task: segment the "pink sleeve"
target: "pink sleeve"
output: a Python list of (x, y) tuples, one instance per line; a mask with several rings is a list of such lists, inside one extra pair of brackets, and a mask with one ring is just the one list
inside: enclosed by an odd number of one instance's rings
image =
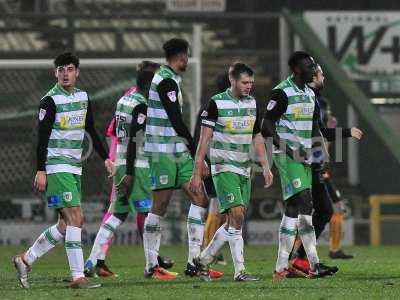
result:
[(112, 119), (109, 124), (106, 131), (106, 136), (110, 138), (109, 154), (109, 158), (113, 161), (115, 161), (117, 144), (118, 140), (115, 134), (115, 118), (112, 118)]

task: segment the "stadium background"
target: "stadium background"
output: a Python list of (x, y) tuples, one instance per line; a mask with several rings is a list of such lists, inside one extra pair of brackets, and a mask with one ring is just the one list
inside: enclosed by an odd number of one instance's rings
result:
[[(323, 67), (327, 77), (325, 93), (341, 126), (345, 127), (355, 124), (365, 131), (365, 138), (358, 144), (345, 141), (342, 149), (336, 148), (334, 157), (344, 162), (332, 164), (335, 181), (348, 203), (344, 240), (346, 244), (368, 244), (379, 235), (383, 244), (400, 243), (400, 238), (393, 234), (400, 226), (396, 213), (400, 213), (397, 197), (379, 211), (371, 212), (370, 197), (376, 195), (399, 194), (398, 172), (400, 163), (399, 116), (400, 72), (399, 57), (400, 49), (397, 23), (400, 19), (400, 3), (396, 1), (330, 1), (326, 3), (311, 1), (262, 1), (238, 0), (202, 1), (124, 0), (95, 1), (51, 0), (0, 0), (0, 135), (1, 141), (0, 162), (0, 244), (30, 244), (45, 225), (54, 221), (54, 213), (46, 209), (40, 196), (32, 191), (35, 163), (36, 127), (36, 112), (39, 99), (54, 83), (51, 59), (65, 49), (77, 52), (82, 59), (79, 86), (88, 91), (94, 103), (96, 128), (103, 134), (113, 113), (116, 101), (135, 80), (135, 61), (144, 58), (161, 58), (161, 44), (174, 35), (186, 38), (194, 45), (192, 62), (184, 80), (186, 99), (185, 116), (188, 123), (193, 122), (193, 111), (215, 91), (215, 77), (226, 70), (231, 61), (240, 60), (247, 63), (256, 70), (256, 85), (254, 93), (260, 103), (268, 100), (268, 93), (277, 82), (288, 74), (286, 63), (287, 57), (293, 50), (304, 49), (310, 52)], [(249, 244), (276, 244), (280, 214), (280, 193), (278, 175), (272, 190), (264, 191), (259, 176), (253, 182), (252, 206), (249, 212), (246, 235)], [(102, 213), (108, 202), (110, 186), (99, 158), (94, 154), (85, 161), (83, 180), (85, 224), (83, 240), (90, 244), (98, 228)], [(171, 227), (164, 238), (166, 242), (178, 243), (185, 239), (185, 219), (188, 203), (180, 193), (176, 193), (165, 224)], [(117, 235), (116, 242), (120, 244), (139, 243), (132, 222), (127, 222)], [(381, 228), (376, 221), (381, 214)], [(85, 67), (84, 59), (91, 60)]]

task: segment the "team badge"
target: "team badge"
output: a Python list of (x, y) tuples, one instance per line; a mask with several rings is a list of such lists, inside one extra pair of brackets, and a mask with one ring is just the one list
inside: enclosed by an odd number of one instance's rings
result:
[(81, 102), (81, 109), (87, 109), (87, 102)]
[(64, 192), (63, 194), (63, 198), (65, 202), (70, 202), (72, 199), (72, 193), (70, 192)]
[(168, 175), (161, 175), (159, 178), (161, 184), (164, 184), (162, 185), (168, 184)]
[(140, 112), (137, 119), (137, 123), (141, 125), (142, 124), (145, 122), (146, 117), (147, 116), (141, 113)]
[(234, 193), (230, 193), (226, 196), (226, 200), (230, 203), (232, 203), (233, 202), (235, 198), (233, 194)]
[(167, 93), (167, 95), (170, 100), (170, 101), (175, 102), (176, 102), (177, 98), (176, 96), (176, 92), (175, 91), (171, 91)]
[(255, 116), (256, 114), (255, 110), (251, 108), (248, 108), (247, 111), (248, 116)]
[(278, 103), (274, 100), (270, 100), (268, 103), (267, 108), (268, 111), (272, 110), (276, 105)]
[(46, 114), (46, 110), (41, 108), (39, 112), (39, 119), (41, 122), (44, 118)]
[(296, 187), (296, 189), (301, 187), (302, 184), (300, 178), (297, 178), (293, 180), (292, 183), (294, 187), (295, 189)]

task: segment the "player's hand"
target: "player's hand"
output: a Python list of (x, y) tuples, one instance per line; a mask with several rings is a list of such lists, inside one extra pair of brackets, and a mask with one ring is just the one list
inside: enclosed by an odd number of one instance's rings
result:
[(47, 183), (47, 176), (45, 171), (37, 171), (34, 181), (34, 188), (35, 188), (40, 192), (41, 192), (45, 191)]
[(210, 173), (208, 165), (206, 161), (204, 159), (204, 162), (202, 166), (202, 177), (203, 179), (209, 177), (210, 175)]
[(109, 174), (108, 178), (115, 176), (116, 173), (116, 169), (114, 164), (110, 159), (106, 159), (104, 163), (106, 169)]
[(129, 175), (124, 175), (119, 184), (117, 185), (116, 186), (117, 191), (121, 193), (126, 197), (128, 197), (130, 194), (132, 189), (133, 183), (133, 176)]
[(355, 127), (352, 127), (351, 130), (351, 136), (356, 139), (359, 140), (362, 138), (363, 134), (363, 132), (359, 129)]
[(269, 188), (273, 183), (273, 175), (270, 169), (264, 169), (263, 173), (264, 177), (265, 185), (264, 183), (264, 188)]
[(202, 184), (203, 182), (201, 176), (197, 174), (194, 174), (191, 178), (189, 188), (193, 193), (200, 193), (202, 188)]

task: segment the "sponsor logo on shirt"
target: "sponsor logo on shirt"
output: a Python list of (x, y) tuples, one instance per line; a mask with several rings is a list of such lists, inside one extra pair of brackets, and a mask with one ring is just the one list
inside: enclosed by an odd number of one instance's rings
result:
[(304, 105), (306, 106), (296, 107), (292, 110), (295, 116), (295, 118), (300, 118), (309, 117), (313, 115), (314, 111), (314, 107), (311, 105)]
[(252, 130), (254, 126), (255, 120), (251, 120), (247, 119), (245, 120), (230, 120), (226, 122), (225, 127), (229, 130), (241, 130), (245, 131)]
[(84, 127), (85, 120), (86, 114), (85, 114), (79, 113), (81, 114), (73, 115), (63, 115), (60, 120), (60, 124), (61, 128), (66, 128), (64, 129), (71, 128), (80, 128)]

